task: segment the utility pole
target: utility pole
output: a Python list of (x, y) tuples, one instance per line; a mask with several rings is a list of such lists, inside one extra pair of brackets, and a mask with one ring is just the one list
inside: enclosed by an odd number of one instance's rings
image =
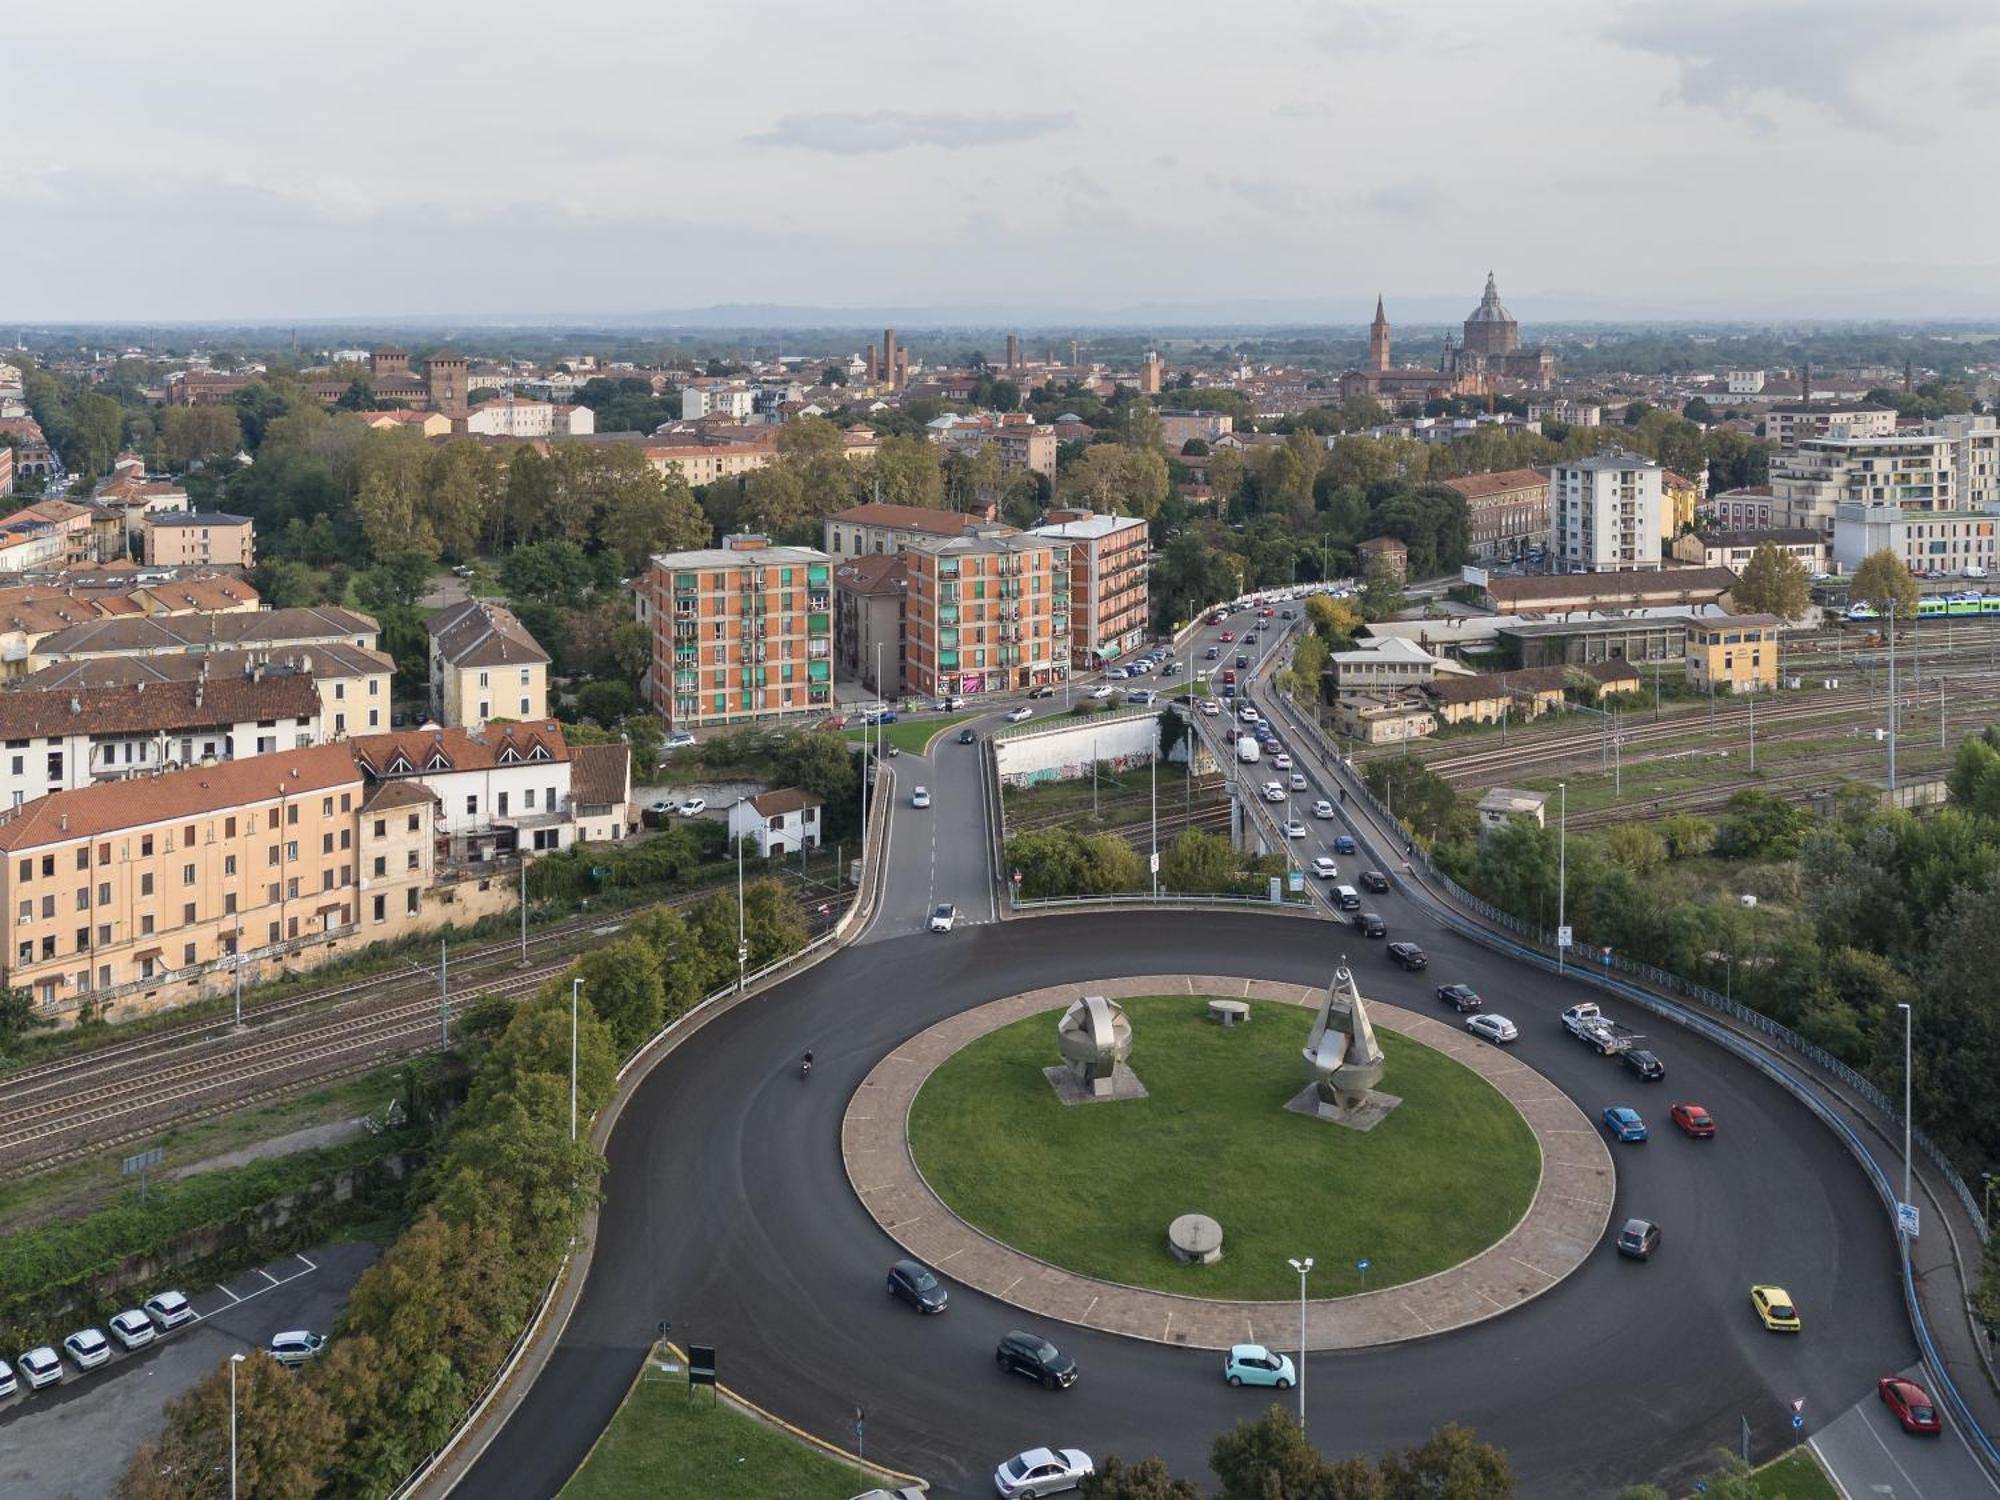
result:
[(1151, 874), (1152, 897), (1157, 900), (1159, 893), (1159, 874), (1157, 778), (1158, 754), (1157, 739), (1151, 760), (1150, 797), (1151, 833), (1151, 850), (1149, 862)]
[(518, 966), (525, 969), (528, 965), (528, 906), (526, 873), (527, 861), (525, 851), (520, 849), (517, 842), (516, 856), (520, 866), (519, 918), (520, 922), (520, 950)]
[(1753, 681), (1753, 691), (1749, 694), (1748, 713), (1749, 735), (1749, 769), (1753, 774), (1756, 768), (1755, 757), (1755, 723), (1754, 716), (1757, 693)]
[(570, 1137), (573, 1143), (577, 1139), (578, 1013), (582, 980), (580, 976), (572, 980), (571, 1055), (569, 1111)]
[(240, 915), (236, 927), (233, 949), (233, 961), (235, 989), (234, 1028), (241, 1031), (243, 1025), (242, 1014), (242, 971), (244, 959), (242, 948), (242, 929)]
[(449, 1048), (449, 1014), (447, 966), (448, 954), (448, 940), (440, 940), (440, 962), (438, 978), (440, 1013), (440, 1045)]
[(1562, 930), (1566, 925), (1566, 783), (1559, 783), (1559, 867), (1558, 954), (1558, 976), (1563, 973), (1566, 950)]
[(1897, 786), (1896, 759), (1898, 718), (1894, 626), (1896, 600), (1892, 598), (1885, 609), (1889, 658), (1888, 671), (1888, 789), (1893, 798)]
[(1897, 1005), (1903, 1013), (1905, 1025), (1904, 1071), (1903, 1149), (1904, 1163), (1902, 1204), (1911, 1204), (1912, 1071), (1911, 1073), (1913, 1012), (1910, 1003), (1902, 1002)]

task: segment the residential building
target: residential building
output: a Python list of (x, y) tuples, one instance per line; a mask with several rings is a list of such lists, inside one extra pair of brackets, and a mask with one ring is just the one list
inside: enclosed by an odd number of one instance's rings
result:
[(1707, 568), (1726, 567), (1739, 575), (1759, 547), (1768, 544), (1794, 557), (1812, 576), (1828, 571), (1833, 552), (1826, 536), (1814, 529), (1772, 529), (1733, 531), (1698, 530), (1678, 537), (1673, 546), (1673, 555), (1681, 561)]
[(1199, 440), (1207, 444), (1233, 430), (1234, 418), (1231, 414), (1180, 410), (1163, 410), (1158, 413), (1162, 445), (1177, 455), (1189, 441)]
[(1767, 484), (1722, 491), (1712, 496), (1703, 509), (1714, 526), (1725, 531), (1767, 531), (1775, 529), (1775, 513), (1778, 506)]
[(1793, 452), (1807, 439), (1888, 437), (1896, 434), (1898, 415), (1894, 408), (1865, 402), (1812, 401), (1776, 403), (1766, 409), (1764, 438), (1779, 452)]
[(391, 727), (391, 686), (395, 663), (387, 654), (342, 643), (318, 642), (304, 647), (276, 650), (230, 650), (138, 656), (105, 656), (51, 664), (19, 680), (21, 689), (74, 691), (144, 685), (150, 692), (162, 684), (215, 683), (235, 678), (293, 677), (310, 684), (318, 699), (318, 737), (332, 740)]
[(891, 554), (870, 554), (836, 562), (833, 569), (836, 677), (859, 681), (880, 700), (900, 698), (906, 690), (905, 666), (908, 571), (901, 551)]
[(1766, 382), (1765, 370), (1731, 369), (1725, 372), (1724, 379), (1726, 389), (1729, 395), (1754, 395), (1762, 392)]
[(909, 689), (928, 696), (975, 696), (1064, 681), (1070, 672), (1072, 575), (1069, 545), (1031, 535), (963, 536), (907, 549), (906, 676)]
[(1922, 432), (1898, 432), (1891, 436), (1805, 438), (1793, 451), (1772, 456), (1770, 480), (1776, 511), (1790, 527), (1814, 527), (1831, 536), (1836, 510), (1843, 504), (1874, 506), (1893, 504), (1907, 511), (1975, 510), (2000, 503), (2000, 422), (1989, 416), (1966, 416), (1930, 422)]
[(478, 730), (457, 727), (416, 729), (359, 736), (350, 742), (354, 762), (376, 780), (416, 782), (437, 798), (438, 843), (445, 863), (453, 867), (486, 864), (519, 851), (552, 852), (571, 846), (577, 833), (572, 814), (571, 755), (559, 724), (548, 720), (526, 725), (505, 724)]
[(635, 825), (631, 805), (631, 745), (624, 742), (571, 747), (571, 806), (577, 842), (609, 842), (622, 840)]
[(1840, 504), (1836, 510), (1830, 548), (1835, 571), (1849, 576), (1864, 558), (1879, 550), (1891, 551), (1915, 575), (1930, 572), (2000, 576), (2000, 552), (1996, 552), (1996, 528), (2000, 528), (2000, 515), (1992, 509), (1911, 511), (1897, 505)]
[(11, 445), (0, 444), (0, 497), (12, 496), (14, 489), (15, 473), (14, 464), (14, 450)]
[(452, 430), (452, 419), (441, 412), (399, 409), (359, 413), (359, 419), (369, 428), (379, 430), (412, 430), (427, 438), (439, 438), (449, 436)]
[(867, 503), (831, 514), (823, 521), (823, 544), (827, 553), (836, 558), (895, 553), (906, 547), (921, 546), (958, 536), (1013, 533), (1016, 529), (993, 520), (993, 510), (978, 514), (885, 503)]
[(723, 417), (739, 421), (749, 418), (755, 411), (756, 392), (743, 382), (690, 381), (681, 387), (683, 421), (692, 421), (715, 417)]
[(0, 808), (15, 807), (47, 794), (174, 767), (310, 747), (320, 742), (320, 702), (310, 677), (259, 675), (98, 688), (13, 688), (0, 695)]
[(998, 425), (988, 439), (995, 447), (1003, 480), (1021, 472), (1039, 473), (1053, 480), (1056, 472), (1058, 441), (1052, 427), (1028, 423), (1015, 422)]
[(1705, 480), (1699, 481), (1664, 468), (1661, 473), (1660, 541), (1668, 545), (1695, 525), (1699, 505), (1704, 493)]
[(1685, 661), (1689, 683), (1696, 689), (1740, 694), (1776, 688), (1779, 634), (1784, 622), (1774, 614), (1746, 614), (1690, 618), (1687, 625)]
[(554, 432), (554, 407), (550, 402), (504, 397), (472, 406), (465, 419), (466, 432), (477, 435), (522, 438), (547, 438)]
[(431, 714), (444, 724), (480, 729), (493, 719), (527, 722), (548, 718), (548, 654), (507, 607), (490, 601), (469, 599), (436, 612), (427, 622), (430, 647), (429, 697)]
[(60, 536), (59, 567), (110, 561), (124, 558), (122, 515), (99, 505), (78, 503), (59, 498), (39, 500), (0, 520), (0, 529), (25, 522), (46, 524)]
[(644, 694), (672, 732), (828, 711), (832, 702), (832, 558), (816, 549), (772, 546), (764, 536), (741, 534), (724, 537), (722, 547), (656, 555), (635, 587), (635, 615), (648, 630), (652, 650)]
[(1360, 542), (1356, 548), (1359, 567), (1364, 577), (1372, 577), (1379, 571), (1400, 582), (1408, 579), (1408, 558), (1407, 547), (1401, 540), (1390, 537), (1377, 537)]
[(823, 798), (795, 787), (775, 789), (739, 799), (730, 809), (728, 823), (731, 839), (752, 839), (763, 857), (781, 856), (821, 845)]
[(1597, 403), (1566, 398), (1531, 403), (1528, 407), (1528, 419), (1533, 422), (1558, 424), (1572, 428), (1596, 428), (1602, 426), (1602, 407)]
[(250, 517), (218, 512), (159, 512), (144, 517), (144, 560), (148, 566), (218, 566), (247, 570), (254, 565), (254, 523)]
[(57, 528), (47, 521), (21, 516), (0, 520), (0, 574), (14, 575), (60, 567), (64, 560), (65, 537)]
[(556, 403), (552, 406), (551, 423), (551, 434), (556, 437), (569, 437), (595, 434), (595, 413), (593, 408), (578, 404)]
[(1072, 663), (1103, 664), (1142, 645), (1150, 629), (1149, 565), (1149, 527), (1142, 518), (1102, 515), (1082, 510), (1051, 510), (1044, 523), (1027, 534), (1068, 546), (1070, 657)]
[(229, 649), (283, 651), (323, 643), (346, 644), (372, 651), (378, 643), (379, 629), (373, 618), (330, 605), (240, 613), (219, 613), (92, 620), (43, 637), (32, 649), (31, 670), (58, 661), (114, 656), (149, 656)]
[(1617, 449), (1587, 457), (1559, 462), (1551, 467), (1551, 525), (1554, 557), (1563, 572), (1594, 572), (1658, 569), (1661, 565), (1662, 516), (1662, 471), (1659, 465), (1641, 456)]
[(1531, 550), (1547, 548), (1550, 535), (1550, 480), (1546, 471), (1530, 468), (1471, 475), (1442, 482), (1466, 499), (1471, 550), (1477, 560), (1500, 561), (1518, 557)]

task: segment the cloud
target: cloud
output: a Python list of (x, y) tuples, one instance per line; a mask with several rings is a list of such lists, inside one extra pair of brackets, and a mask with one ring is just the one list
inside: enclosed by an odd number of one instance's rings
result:
[(1381, 187), (1366, 194), (1361, 201), (1365, 209), (1383, 218), (1406, 221), (1424, 221), (1434, 217), (1442, 205), (1441, 196), (1433, 186), (1417, 182), (1401, 182)]
[(1331, 24), (1314, 35), (1313, 40), (1322, 50), (1337, 53), (1388, 51), (1400, 45), (1410, 36), (1410, 18), (1381, 5), (1343, 1), (1315, 9), (1314, 15)]
[(1895, 51), (1913, 46), (1929, 58), (1964, 33), (1991, 26), (1991, 11), (1959, 0), (1908, 0), (1897, 9), (1893, 28), (1884, 28), (1881, 12), (1871, 5), (1826, 5), (1817, 0), (1791, 0), (1748, 7), (1727, 0), (1640, 0), (1615, 18), (1605, 32), (1611, 42), (1672, 61), (1679, 72), (1673, 96), (1691, 107), (1710, 109), (1766, 129), (1776, 128), (1770, 106), (1785, 99), (1819, 109), (1852, 129), (1906, 140), (1931, 133), (1905, 102), (1911, 97), (1890, 73)]
[(826, 152), (838, 155), (884, 154), (919, 145), (958, 149), (1031, 141), (1075, 126), (1077, 117), (1071, 112), (979, 116), (956, 114), (921, 115), (898, 110), (867, 113), (807, 113), (782, 116), (771, 129), (746, 138), (751, 144)]

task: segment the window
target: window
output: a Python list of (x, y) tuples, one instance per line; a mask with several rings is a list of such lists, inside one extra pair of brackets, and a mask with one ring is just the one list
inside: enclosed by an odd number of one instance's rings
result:
[(322, 891), (329, 891), (334, 888), (335, 872), (331, 869), (322, 870)]
[(297, 877), (289, 877), (286, 883), (286, 899), (297, 899), (299, 894), (299, 883)]
[(480, 700), (478, 707), (478, 718), (483, 719), (490, 717), (490, 703), (486, 700)]
[(237, 857), (232, 854), (224, 857), (223, 872), (226, 877), (234, 877), (237, 873)]
[(277, 944), (281, 939), (281, 930), (280, 923), (274, 920), (268, 924), (268, 936), (267, 941), (271, 944)]
[(55, 862), (53, 855), (44, 855), (41, 861), (41, 874), (45, 877), (52, 877), (55, 872), (54, 868)]
[(478, 687), (485, 688), (489, 686), (489, 673), (485, 671), (481, 671), (478, 675)]
[(75, 945), (78, 952), (89, 948), (89, 938), (90, 930), (88, 926), (76, 928), (75, 937)]
[(154, 852), (154, 838), (150, 835), (146, 835), (141, 838), (141, 858), (150, 858)]
[(295, 805), (288, 805), (286, 809), (286, 821), (288, 825), (295, 825), (299, 822), (298, 811), (298, 807)]
[(148, 873), (141, 876), (141, 885), (140, 894), (145, 897), (154, 894), (154, 876)]
[(81, 872), (87, 872), (90, 866), (88, 846), (76, 849), (76, 869)]
[(141, 935), (152, 935), (155, 931), (153, 914), (148, 913), (140, 916), (140, 929)]
[(297, 841), (288, 841), (285, 846), (285, 857), (287, 863), (297, 862), (299, 858), (299, 845)]
[(267, 864), (275, 866), (281, 862), (281, 852), (279, 844), (269, 845)]
[(378, 923), (386, 920), (386, 897), (382, 895), (376, 895), (373, 899), (373, 920)]
[(529, 697), (523, 697), (520, 701), (520, 713), (523, 718), (529, 717), (531, 713), (531, 706)]
[(230, 816), (225, 821), (225, 837), (232, 838), (236, 837), (238, 832), (238, 822), (236, 817)]
[(278, 828), (280, 820), (280, 813), (276, 807), (267, 809), (267, 829), (274, 830)]
[(334, 836), (332, 832), (328, 832), (322, 835), (322, 854), (332, 854), (334, 845)]
[(62, 752), (58, 751), (49, 753), (47, 757), (47, 769), (48, 779), (52, 782), (61, 782), (63, 775), (64, 757)]
[(348, 850), (351, 846), (351, 830), (344, 828), (339, 832), (339, 847), (343, 850)]
[(196, 878), (196, 867), (192, 862), (183, 865), (183, 885), (194, 885)]
[(111, 859), (111, 851), (109, 843), (99, 845), (97, 863), (101, 866), (110, 864)]
[(377, 818), (374, 822), (373, 827), (373, 836), (378, 839), (386, 837), (386, 820)]
[(196, 903), (185, 903), (183, 909), (183, 925), (192, 925), (197, 922)]
[(377, 856), (374, 861), (373, 875), (377, 878), (384, 878), (386, 874), (386, 856)]
[(279, 883), (273, 882), (267, 888), (267, 903), (276, 904), (281, 898), (281, 887)]
[(419, 831), (420, 823), (419, 814), (413, 813), (408, 816), (407, 825), (407, 831), (414, 833)]
[(407, 852), (407, 869), (414, 871), (420, 869), (420, 852), (413, 849)]
[(466, 797), (466, 812), (468, 816), (476, 816), (478, 811), (478, 798), (476, 794), (471, 794)]
[(227, 893), (224, 898), (224, 911), (226, 915), (234, 915), (237, 911), (237, 896), (233, 893)]
[(420, 894), (417, 889), (412, 888), (406, 892), (406, 913), (413, 915), (419, 913)]
[(196, 962), (196, 945), (190, 941), (183, 946), (183, 966), (193, 966)]
[(41, 916), (46, 919), (56, 916), (56, 897), (52, 894), (43, 896), (41, 906)]
[(97, 946), (108, 946), (112, 940), (112, 927), (108, 924), (100, 924), (97, 929)]

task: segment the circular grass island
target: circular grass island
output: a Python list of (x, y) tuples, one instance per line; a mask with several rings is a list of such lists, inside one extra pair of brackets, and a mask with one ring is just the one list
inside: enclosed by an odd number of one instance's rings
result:
[[(1383, 1027), (1377, 1033), (1388, 1063), (1381, 1087), (1404, 1102), (1366, 1134), (1285, 1110), (1307, 1081), (1301, 1058), (1313, 1014), (1293, 1004), (1253, 1002), (1250, 1023), (1224, 1029), (1206, 1018), (1207, 996), (1163, 995), (1121, 1000), (1133, 1024), (1132, 1068), (1147, 1089), (1145, 1098), (1065, 1105), (1041, 1071), (1057, 1060), (1053, 1016), (1038, 1013), (978, 1038), (935, 1068), (909, 1110), (911, 1156), (931, 1189), (964, 1221), (1015, 1249), (1082, 1275), (1187, 1296), (1249, 1300), (1295, 1299), (1300, 1287), (1287, 1258), (1314, 1257), (1310, 1294), (1322, 1298), (1364, 1290), (1360, 1260), (1370, 1261), (1364, 1288), (1375, 1290), (1432, 1275), (1473, 1257), (1505, 1236), (1529, 1209), (1541, 1175), (1541, 1153), (1528, 1123), (1498, 1091), (1459, 1062)], [(1166, 1226), (1191, 1211), (1215, 1218), (1226, 1236), (1224, 1259), (1208, 1265), (1182, 1263), (1169, 1250)]]

